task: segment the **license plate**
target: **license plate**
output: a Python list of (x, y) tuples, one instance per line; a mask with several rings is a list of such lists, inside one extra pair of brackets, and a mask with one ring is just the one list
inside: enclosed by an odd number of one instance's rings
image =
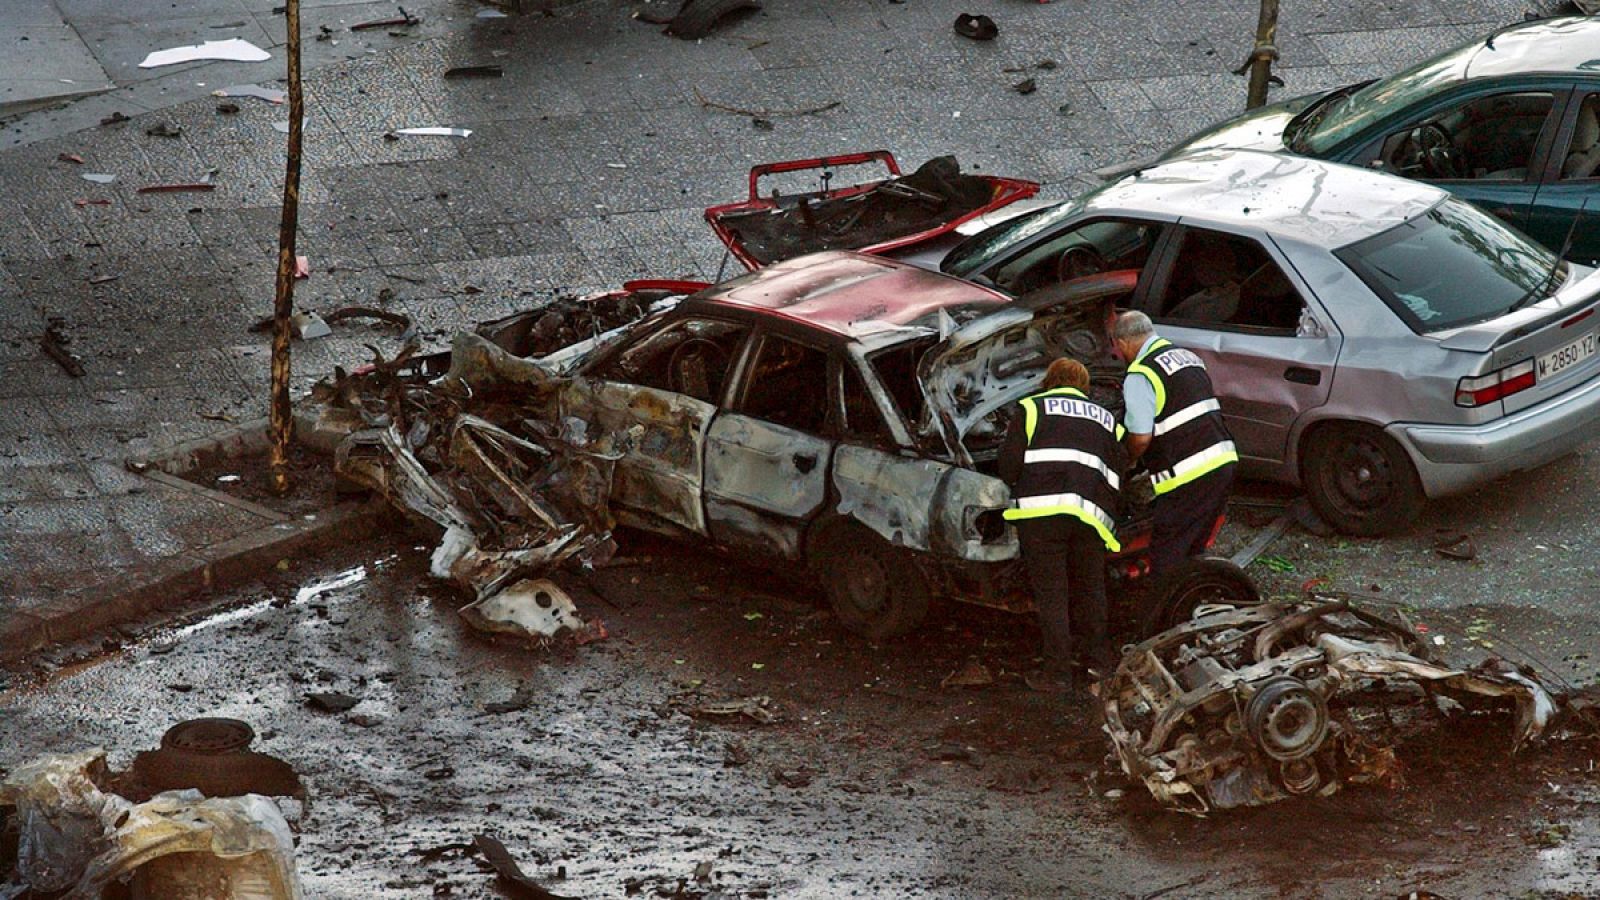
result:
[(1551, 353), (1539, 356), (1536, 363), (1537, 379), (1543, 381), (1580, 362), (1594, 356), (1600, 343), (1594, 330)]

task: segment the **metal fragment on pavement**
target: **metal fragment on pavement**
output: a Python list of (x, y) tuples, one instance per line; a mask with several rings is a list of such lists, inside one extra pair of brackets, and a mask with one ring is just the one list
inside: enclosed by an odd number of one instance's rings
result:
[(110, 184), (116, 182), (116, 176), (112, 174), (98, 173), (81, 173), (80, 177), (91, 182), (101, 184)]
[(280, 89), (265, 87), (258, 85), (250, 84), (248, 85), (237, 85), (225, 87), (212, 92), (213, 96), (226, 98), (239, 97), (252, 97), (269, 103), (281, 105), (287, 101), (287, 92)]
[(469, 129), (452, 127), (429, 126), (398, 129), (392, 133), (401, 135), (416, 136), (437, 136), (458, 137), (462, 138), (469, 137), (473, 132)]
[(494, 19), (509, 18), (506, 13), (497, 9), (488, 8), (477, 11), (474, 18), (483, 19)]
[(234, 38), (220, 41), (207, 41), (198, 45), (181, 46), (149, 53), (139, 65), (140, 68), (152, 68), (190, 62), (211, 60), (245, 62), (263, 62), (272, 58), (270, 53), (243, 39)]

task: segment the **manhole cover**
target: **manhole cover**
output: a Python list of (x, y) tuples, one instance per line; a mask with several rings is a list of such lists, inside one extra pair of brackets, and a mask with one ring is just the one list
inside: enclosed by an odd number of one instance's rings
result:
[(213, 717), (189, 720), (173, 726), (161, 738), (161, 748), (198, 753), (217, 754), (237, 752), (246, 749), (256, 735), (247, 722), (229, 718)]

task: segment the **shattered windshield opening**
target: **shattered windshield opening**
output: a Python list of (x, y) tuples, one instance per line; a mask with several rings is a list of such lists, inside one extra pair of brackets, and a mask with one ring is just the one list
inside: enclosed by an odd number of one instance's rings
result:
[(1460, 82), (1467, 63), (1480, 47), (1476, 44), (1444, 53), (1409, 69), (1371, 83), (1345, 97), (1337, 97), (1322, 105), (1313, 105), (1301, 118), (1291, 121), (1287, 134), (1290, 150), (1315, 156), (1328, 152), (1345, 140), (1425, 97), (1437, 93), (1451, 85)]
[(1428, 212), (1376, 236), (1335, 252), (1416, 333), (1429, 333), (1493, 318), (1541, 298), (1541, 292), (1564, 281), (1567, 267), (1555, 255), (1489, 215), (1457, 199), (1447, 198)]
[(963, 277), (989, 263), (998, 253), (1012, 249), (1017, 245), (1051, 229), (1076, 213), (1081, 206), (1080, 201), (1068, 201), (1054, 206), (1042, 208), (992, 226), (970, 237), (952, 249), (942, 262), (940, 268), (943, 273)]

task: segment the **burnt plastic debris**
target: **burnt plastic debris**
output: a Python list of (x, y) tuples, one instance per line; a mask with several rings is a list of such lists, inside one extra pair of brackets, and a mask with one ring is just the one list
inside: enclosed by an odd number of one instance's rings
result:
[(959, 35), (973, 40), (982, 41), (993, 40), (999, 33), (998, 25), (988, 16), (963, 13), (957, 17), (953, 26), (954, 31)]

